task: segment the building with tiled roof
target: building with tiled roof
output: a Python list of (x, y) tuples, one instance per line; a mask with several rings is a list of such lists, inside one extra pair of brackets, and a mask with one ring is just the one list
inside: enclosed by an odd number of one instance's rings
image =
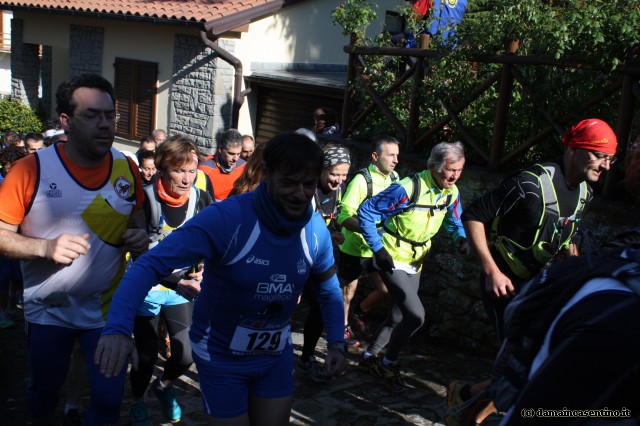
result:
[[(191, 136), (207, 153), (215, 148), (215, 137), (220, 131), (235, 126), (244, 133), (253, 133), (259, 141), (267, 139), (276, 132), (310, 126), (313, 107), (320, 104), (340, 108), (347, 57), (342, 48), (347, 42), (340, 29), (332, 25), (330, 14), (336, 4), (335, 0), (73, 0), (0, 1), (0, 8), (13, 12), (11, 53), (12, 96), (34, 105), (40, 101), (51, 116), (55, 116), (55, 88), (70, 75), (86, 72), (98, 73), (113, 82), (116, 89), (116, 108), (121, 117), (117, 125), (117, 135), (123, 141), (138, 141), (157, 127)], [(402, 1), (384, 0), (379, 10), (394, 10)]]

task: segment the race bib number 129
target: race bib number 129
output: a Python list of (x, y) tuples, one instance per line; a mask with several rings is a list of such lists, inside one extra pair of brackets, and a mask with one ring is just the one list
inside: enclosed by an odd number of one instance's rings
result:
[(280, 329), (254, 329), (240, 326), (236, 327), (234, 335), (229, 348), (236, 352), (248, 354), (253, 353), (276, 354), (283, 351), (287, 343), (290, 339), (290, 324)]

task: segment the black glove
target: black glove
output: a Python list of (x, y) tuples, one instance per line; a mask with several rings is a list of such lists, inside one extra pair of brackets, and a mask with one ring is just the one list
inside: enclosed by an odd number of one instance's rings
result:
[(471, 248), (466, 238), (462, 237), (460, 239), (459, 237), (457, 244), (458, 250), (461, 254), (465, 255), (469, 255), (471, 252)]
[(374, 260), (374, 266), (380, 270), (388, 272), (392, 274), (395, 267), (393, 259), (386, 249), (384, 247), (374, 254), (375, 259)]

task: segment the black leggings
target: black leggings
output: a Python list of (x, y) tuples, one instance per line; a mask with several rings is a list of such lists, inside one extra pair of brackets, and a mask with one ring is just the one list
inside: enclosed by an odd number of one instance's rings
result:
[(396, 270), (392, 273), (380, 271), (380, 275), (388, 290), (393, 303), (390, 313), (378, 329), (374, 340), (366, 351), (376, 356), (386, 345), (386, 358), (391, 361), (396, 361), (400, 351), (414, 333), (423, 325), (425, 318), (425, 311), (418, 294), (420, 279), (420, 274), (409, 274), (400, 270)]
[(171, 381), (175, 380), (188, 370), (192, 362), (192, 352), (188, 335), (190, 325), (192, 320), (193, 302), (189, 302), (177, 305), (163, 306), (160, 315), (152, 316), (136, 316), (134, 326), (134, 337), (139, 356), (139, 366), (137, 370), (131, 370), (130, 379), (133, 396), (139, 398), (143, 396), (153, 374), (154, 367), (158, 357), (159, 345), (158, 327), (161, 315), (165, 323), (170, 340), (171, 350), (171, 355), (165, 364), (162, 379)]

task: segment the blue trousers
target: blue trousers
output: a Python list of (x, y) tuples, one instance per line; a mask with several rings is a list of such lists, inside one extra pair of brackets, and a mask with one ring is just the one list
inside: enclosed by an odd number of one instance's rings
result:
[(84, 419), (84, 425), (114, 425), (118, 423), (123, 396), (126, 368), (123, 369), (117, 377), (107, 378), (100, 373), (99, 366), (94, 363), (94, 356), (97, 344), (103, 328), (85, 330), (29, 323), (27, 324), (29, 362), (31, 377), (27, 388), (26, 397), (28, 409), (34, 420), (45, 419), (53, 413), (58, 405), (60, 389), (63, 385), (67, 375), (74, 346), (76, 339), (80, 342), (87, 367), (91, 386), (91, 397), (90, 404)]

